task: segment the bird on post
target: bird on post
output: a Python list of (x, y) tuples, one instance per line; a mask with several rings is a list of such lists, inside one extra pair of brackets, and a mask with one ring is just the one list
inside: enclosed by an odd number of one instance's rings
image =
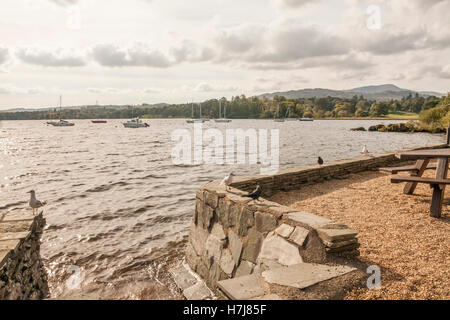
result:
[(320, 166), (321, 165), (324, 163), (323, 159), (319, 156), (317, 162)]
[(244, 197), (248, 197), (253, 199), (254, 200), (258, 200), (262, 193), (262, 189), (260, 185), (258, 183), (257, 186), (255, 190), (250, 193), (246, 195), (244, 195)]
[(32, 190), (27, 193), (30, 193), (30, 198), (29, 205), (33, 210), (33, 214), (34, 216), (36, 211), (37, 212), (39, 208), (45, 205), (46, 203), (47, 202), (42, 202), (36, 199), (35, 192), (36, 191)]
[(233, 181), (234, 176), (235, 176), (233, 172), (230, 172), (230, 174), (224, 177), (225, 178), (221, 181), (220, 185), (225, 185), (226, 187), (227, 192), (229, 190), (229, 186)]

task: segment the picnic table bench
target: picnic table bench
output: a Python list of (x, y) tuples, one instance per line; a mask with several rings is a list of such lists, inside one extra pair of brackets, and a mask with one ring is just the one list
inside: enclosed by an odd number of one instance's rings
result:
[[(399, 175), (391, 178), (391, 183), (396, 183), (407, 182), (404, 189), (404, 193), (409, 194), (413, 193), (418, 183), (424, 183), (428, 184), (433, 188), (433, 192), (430, 209), (430, 215), (437, 218), (441, 217), (442, 205), (445, 190), (445, 186), (450, 183), (450, 179), (447, 179), (448, 164), (448, 160), (450, 157), (450, 148), (445, 148), (441, 149), (435, 149), (417, 150), (402, 152), (396, 155), (400, 160), (417, 160), (416, 164), (408, 166), (387, 168), (382, 168), (379, 170), (391, 172), (391, 173), (396, 174), (397, 172), (408, 171), (412, 172), (410, 176)], [(436, 173), (434, 178), (421, 177), (426, 169), (436, 169)], [(436, 164), (430, 164), (430, 159), (437, 159)]]

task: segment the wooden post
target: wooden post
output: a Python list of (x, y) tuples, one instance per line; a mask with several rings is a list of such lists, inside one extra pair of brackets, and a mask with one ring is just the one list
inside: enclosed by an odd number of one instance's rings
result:
[[(430, 213), (431, 217), (440, 218), (442, 209), (442, 203), (444, 196), (445, 189), (445, 185), (433, 185), (433, 193), (431, 202)], [(435, 177), (438, 179), (444, 179), (447, 177), (448, 163), (448, 158), (438, 158), (437, 164), (436, 175)]]
[(446, 143), (448, 147), (450, 144), (450, 126), (449, 126), (446, 131)]

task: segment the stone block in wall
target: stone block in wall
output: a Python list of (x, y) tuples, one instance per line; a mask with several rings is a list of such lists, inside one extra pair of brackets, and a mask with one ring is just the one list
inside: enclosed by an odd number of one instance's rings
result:
[(300, 225), (309, 229), (316, 229), (333, 223), (333, 221), (329, 219), (322, 217), (306, 212), (301, 211), (303, 212), (296, 212), (288, 213), (287, 215), (288, 219), (286, 223), (296, 225)]
[(258, 260), (264, 259), (271, 260), (275, 261), (283, 265), (290, 265), (304, 262), (303, 261), (299, 252), (298, 247), (279, 236), (273, 233), (269, 233), (262, 243), (261, 251), (258, 257)]
[(211, 230), (211, 235), (215, 236), (217, 238), (222, 241), (226, 241), (227, 237), (225, 234), (224, 230), (221, 224), (219, 223), (214, 223)]
[(236, 266), (239, 264), (239, 259), (240, 261), (243, 245), (241, 240), (236, 233), (232, 231), (234, 230), (229, 230), (228, 233), (229, 244), (232, 255), (234, 261)]
[(289, 238), (289, 237), (292, 233), (294, 231), (294, 227), (291, 226), (287, 224), (283, 223), (275, 230), (275, 233), (285, 238)]
[(262, 233), (273, 231), (277, 226), (277, 219), (270, 213), (257, 211), (255, 214), (255, 226), (258, 231)]
[(264, 239), (263, 234), (254, 229), (250, 229), (248, 233), (247, 241), (246, 241), (242, 255), (242, 259), (255, 263), (256, 263), (259, 254), (261, 249), (262, 243)]
[(355, 237), (358, 233), (357, 231), (349, 228), (341, 229), (318, 228), (317, 231), (320, 237), (325, 241), (329, 242), (333, 242), (347, 240), (355, 238)]
[(216, 208), (218, 204), (219, 196), (215, 193), (207, 191), (205, 193), (204, 199), (204, 203), (214, 209)]
[(193, 222), (191, 225), (189, 237), (190, 242), (195, 251), (198, 256), (203, 256), (205, 248), (205, 244), (209, 234), (206, 230), (199, 226), (196, 226)]
[(305, 242), (299, 249), (300, 254), (304, 262), (313, 263), (322, 263), (326, 261), (326, 247), (320, 238), (315, 230), (310, 230)]
[(303, 246), (310, 231), (298, 225), (289, 237), (289, 240), (293, 242), (300, 247)]
[(241, 236), (246, 236), (249, 228), (251, 228), (254, 224), (254, 212), (245, 207), (243, 207), (238, 215), (235, 215), (236, 219), (234, 219), (235, 223), (234, 229), (240, 237)]
[(220, 240), (216, 237), (215, 236), (210, 234), (207, 239), (205, 245), (204, 254), (202, 255), (203, 263), (207, 266), (205, 267), (210, 268), (213, 263), (219, 263), (221, 258), (222, 250), (224, 246), (225, 242), (224, 240)]
[(222, 252), (220, 264), (220, 266), (223, 272), (227, 274), (227, 275), (231, 277), (236, 265), (236, 264), (231, 253), (228, 249), (224, 249)]
[(237, 269), (235, 275), (235, 277), (238, 277), (248, 275), (252, 273), (254, 268), (255, 264), (245, 260), (241, 260), (241, 261), (238, 268)]

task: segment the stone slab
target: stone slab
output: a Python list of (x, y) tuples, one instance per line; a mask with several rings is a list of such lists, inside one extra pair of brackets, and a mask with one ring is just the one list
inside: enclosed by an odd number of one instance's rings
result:
[(263, 284), (259, 276), (260, 275), (253, 274), (251, 275), (245, 276), (224, 280), (218, 282), (218, 286), (227, 297), (233, 300), (245, 300), (264, 295), (264, 291)]
[(21, 232), (14, 232), (4, 233), (0, 233), (0, 241), (7, 240), (12, 240), (23, 239), (27, 237), (30, 233), (29, 231), (23, 231)]
[(208, 299), (212, 297), (211, 291), (209, 289), (203, 281), (198, 282), (192, 286), (184, 290), (183, 289), (183, 294), (186, 298), (188, 300), (203, 300)]
[(2, 220), (2, 222), (12, 222), (17, 221), (34, 220), (34, 216), (30, 208), (30, 210), (25, 212), (24, 211), (16, 212), (10, 212), (5, 215)]
[(243, 259), (256, 263), (257, 258), (260, 252), (261, 246), (264, 238), (262, 234), (254, 229), (250, 229), (248, 232), (248, 237), (242, 255), (242, 259)]
[(331, 279), (345, 274), (355, 270), (355, 268), (344, 266), (331, 266), (318, 264), (300, 263), (300, 264), (264, 271), (262, 275), (266, 282), (275, 284), (303, 289), (323, 281)]
[(192, 286), (197, 283), (197, 280), (191, 273), (184, 265), (180, 265), (180, 266), (173, 268), (169, 269), (168, 271), (169, 271), (178, 287), (182, 290), (184, 290)]
[(294, 230), (294, 227), (290, 226), (291, 225), (285, 224), (284, 223), (280, 225), (275, 231), (277, 234), (285, 238), (288, 238)]
[(291, 241), (295, 243), (299, 246), (302, 247), (309, 233), (309, 230), (299, 226), (297, 226), (290, 236), (289, 239)]
[(13, 250), (17, 248), (20, 242), (20, 239), (14, 239), (12, 240), (6, 240), (0, 241), (0, 251), (5, 250)]
[(281, 237), (278, 236), (273, 233), (270, 233), (263, 242), (260, 254), (257, 260), (265, 259), (277, 261), (279, 263), (286, 266), (301, 263), (303, 262), (299, 252), (298, 248)]
[(324, 225), (327, 225), (333, 223), (333, 221), (329, 219), (322, 217), (306, 212), (291, 212), (293, 213), (288, 213), (288, 218), (294, 221), (304, 225), (310, 226), (310, 227), (315, 229), (319, 228)]
[(192, 222), (189, 237), (191, 243), (194, 249), (198, 256), (202, 256), (204, 252), (205, 248), (205, 244), (208, 237), (208, 232), (199, 226), (197, 226), (193, 223)]
[(236, 265), (231, 253), (230, 253), (228, 249), (224, 249), (222, 252), (222, 254), (220, 262), (220, 267), (224, 273), (225, 273), (229, 276), (231, 276), (235, 266)]
[(257, 230), (264, 233), (265, 232), (269, 232), (274, 230), (277, 226), (277, 221), (275, 217), (272, 214), (264, 212), (259, 212), (259, 211), (255, 213), (255, 223)]
[(354, 239), (340, 241), (336, 242), (331, 242), (323, 240), (324, 245), (327, 247), (332, 249), (337, 248), (343, 247), (348, 245), (353, 244), (357, 242), (357, 240), (356, 238), (352, 238)]
[(326, 229), (319, 228), (317, 231), (319, 235), (322, 239), (330, 242), (334, 242), (338, 241), (347, 240), (354, 238), (358, 233), (358, 231), (351, 229)]
[(217, 223), (215, 223), (212, 228), (211, 231), (211, 235), (213, 235), (217, 238), (222, 241), (222, 240), (226, 240), (227, 237), (226, 236), (223, 228), (221, 224)]
[(235, 277), (246, 276), (244, 275), (249, 275), (252, 273), (254, 266), (254, 264), (250, 262), (242, 259), (237, 270), (236, 271)]
[(231, 230), (229, 230), (228, 235), (231, 252), (236, 266), (238, 265), (241, 256), (242, 250), (242, 246), (243, 248), (242, 242), (236, 234)]
[(206, 259), (205, 263), (208, 268), (210, 267), (213, 262), (219, 263), (220, 261), (223, 246), (223, 242), (217, 238), (213, 235), (209, 235), (209, 236), (206, 241), (205, 248), (204, 256)]

